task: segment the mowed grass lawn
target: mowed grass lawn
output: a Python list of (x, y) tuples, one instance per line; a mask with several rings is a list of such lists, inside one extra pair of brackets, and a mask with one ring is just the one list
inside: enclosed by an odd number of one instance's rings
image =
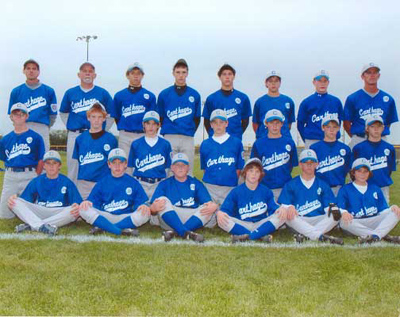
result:
[[(0, 220), (0, 315), (102, 315), (163, 316), (400, 316), (400, 247), (379, 243), (370, 247), (358, 247), (355, 238), (345, 236), (345, 247), (333, 246), (322, 247), (316, 243), (308, 242), (299, 247), (292, 242), (291, 234), (285, 229), (274, 235), (274, 243), (269, 246), (258, 243), (231, 246), (228, 235), (217, 228), (201, 231), (208, 241), (203, 245), (175, 242), (167, 244), (161, 242), (161, 230), (149, 225), (143, 226), (140, 239), (115, 238), (111, 235), (102, 236), (103, 240), (91, 241), (87, 234), (90, 227), (82, 221), (60, 229), (58, 238), (48, 238), (38, 233), (14, 235), (13, 230), (20, 220)], [(391, 187), (391, 203), (400, 203), (399, 185)], [(393, 176), (397, 185), (400, 181), (400, 175), (397, 171)], [(399, 225), (391, 233), (400, 235)], [(201, 177), (197, 160), (196, 176)], [(340, 231), (334, 230), (333, 235), (343, 236)]]

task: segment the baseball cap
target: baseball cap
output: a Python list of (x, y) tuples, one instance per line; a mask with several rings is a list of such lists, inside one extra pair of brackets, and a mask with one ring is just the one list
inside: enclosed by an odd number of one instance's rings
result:
[(159, 114), (155, 111), (147, 111), (144, 116), (142, 121), (145, 122), (152, 120), (156, 122), (156, 123), (160, 123), (160, 118)]
[(300, 155), (299, 160), (302, 163), (304, 163), (308, 161), (318, 162), (317, 156), (315, 152), (316, 151), (314, 151), (310, 149), (305, 149), (307, 150), (303, 150)]
[(35, 64), (38, 70), (40, 70), (40, 68), (39, 64), (36, 60), (32, 59), (28, 59), (28, 60), (24, 62), (23, 67), (24, 70), (26, 68), (28, 64)]
[(281, 77), (280, 73), (274, 70), (273, 70), (269, 72), (268, 72), (266, 76), (266, 80), (270, 79), (269, 78), (274, 76), (279, 77), (280, 80), (281, 78)]
[(185, 59), (181, 58), (182, 59), (178, 59), (178, 60), (174, 65), (173, 69), (175, 69), (177, 67), (182, 66), (188, 68), (188, 65)]
[(247, 166), (251, 164), (255, 164), (260, 166), (262, 170), (263, 168), (262, 163), (260, 159), (256, 158), (251, 158), (248, 160), (247, 161), (244, 166), (244, 168)]
[(322, 126), (326, 126), (329, 122), (333, 121), (337, 123), (339, 125), (340, 125), (338, 117), (333, 115), (326, 115), (322, 120), (321, 124), (321, 128)]
[(126, 74), (130, 73), (131, 71), (135, 69), (139, 69), (140, 70), (142, 74), (144, 74), (144, 70), (142, 66), (142, 65), (137, 62), (135, 62), (135, 63), (129, 66), (126, 72)]
[(57, 151), (53, 150), (49, 150), (51, 151), (46, 152), (43, 157), (43, 161), (52, 160), (59, 161), (57, 162), (61, 163), (61, 159), (60, 155)]
[(124, 162), (125, 161), (127, 161), (127, 156), (124, 150), (120, 148), (114, 148), (116, 149), (111, 150), (108, 156), (108, 161), (112, 162), (116, 159), (118, 159)]
[(285, 118), (281, 111), (277, 109), (272, 109), (267, 112), (264, 119), (264, 122), (270, 122), (277, 119), (278, 120), (282, 122), (286, 121), (285, 120)]
[(329, 73), (325, 70), (321, 70), (317, 72), (314, 76), (314, 80), (317, 80), (318, 81), (322, 79), (322, 77), (325, 77), (328, 81), (329, 79)]
[(377, 68), (378, 70), (379, 71), (380, 71), (380, 67), (375, 63), (371, 62), (367, 64), (366, 64), (363, 66), (361, 74), (365, 74), (363, 73), (366, 72), (368, 69), (373, 68)]
[(92, 108), (96, 108), (105, 112), (106, 112), (106, 110), (104, 106), (104, 104), (103, 106), (100, 102), (96, 101), (98, 102), (94, 102), (90, 107), (89, 110), (94, 109)]
[(84, 62), (79, 68), (80, 72), (85, 66), (90, 66), (94, 71), (95, 69), (95, 67), (92, 63), (88, 62)]
[(12, 105), (10, 112), (11, 113), (16, 110), (18, 110), (22, 111), (27, 114), (29, 113), (27, 106), (24, 104), (19, 102)]
[(352, 165), (352, 169), (358, 170), (359, 169), (362, 167), (366, 167), (370, 172), (371, 168), (369, 161), (365, 158), (359, 158), (355, 160)]
[(184, 153), (177, 153), (173, 155), (171, 164), (173, 165), (179, 162), (181, 162), (187, 165), (189, 165), (189, 160), (188, 156)]
[(377, 115), (372, 115), (367, 118), (365, 124), (366, 122), (366, 126), (370, 126), (371, 125), (375, 122), (379, 122), (383, 124), (384, 124), (384, 122), (381, 116)]
[(212, 121), (216, 119), (220, 119), (224, 121), (228, 121), (228, 119), (225, 110), (221, 109), (214, 109), (216, 110), (212, 111), (210, 118), (210, 121)]

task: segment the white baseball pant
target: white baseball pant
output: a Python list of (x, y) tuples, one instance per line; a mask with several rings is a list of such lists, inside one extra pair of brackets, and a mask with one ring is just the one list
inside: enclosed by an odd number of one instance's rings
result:
[(80, 216), (88, 223), (92, 225), (100, 215), (104, 217), (112, 223), (114, 224), (126, 218), (127, 217), (131, 217), (132, 223), (137, 227), (139, 227), (146, 223), (149, 219), (149, 215), (144, 215), (139, 211), (135, 211), (131, 213), (116, 215), (112, 214), (108, 212), (102, 211), (92, 207), (85, 210), (80, 210)]
[(307, 237), (311, 240), (318, 240), (320, 236), (332, 230), (338, 223), (338, 221), (335, 221), (332, 216), (328, 217), (326, 213), (325, 215), (310, 217), (297, 216), (292, 220), (287, 220), (286, 225), (290, 227), (299, 233)]

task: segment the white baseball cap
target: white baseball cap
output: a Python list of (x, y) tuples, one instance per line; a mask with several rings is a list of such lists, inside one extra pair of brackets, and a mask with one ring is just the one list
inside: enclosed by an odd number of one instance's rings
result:
[(261, 168), (262, 170), (263, 168), (262, 163), (260, 159), (256, 158), (251, 158), (248, 160), (247, 161), (244, 166), (244, 168), (250, 164), (253, 164), (251, 163), (259, 165)]
[(116, 148), (112, 150), (111, 150), (108, 156), (108, 161), (112, 162), (116, 159), (118, 159), (123, 162), (126, 161), (127, 161), (127, 156), (124, 150), (120, 148)]
[(308, 161), (318, 162), (318, 159), (316, 154), (314, 150), (308, 149), (306, 149), (302, 151), (300, 155), (299, 160), (302, 163), (304, 163)]
[(317, 72), (314, 76), (314, 80), (317, 80), (318, 81), (322, 79), (322, 77), (325, 77), (329, 82), (329, 73), (325, 70), (321, 70)]
[(10, 112), (11, 113), (16, 110), (19, 110), (27, 114), (29, 113), (27, 106), (24, 104), (19, 102), (12, 105)]
[(365, 124), (366, 122), (366, 126), (370, 126), (371, 125), (375, 122), (379, 122), (383, 124), (384, 124), (384, 122), (381, 116), (374, 114), (376, 115), (372, 115), (367, 118)]
[(378, 70), (379, 71), (380, 71), (380, 67), (375, 63), (371, 62), (369, 63), (364, 65), (362, 69), (361, 74), (365, 74), (363, 73), (366, 72), (368, 69), (373, 68), (377, 68)]
[(266, 76), (266, 80), (267, 80), (271, 77), (275, 77), (273, 76), (279, 77), (280, 80), (281, 78), (281, 74), (278, 72), (274, 70), (273, 70), (269, 72), (268, 72)]
[(127, 74), (131, 72), (131, 71), (135, 69), (139, 69), (140, 70), (142, 74), (144, 74), (144, 70), (142, 66), (142, 65), (137, 62), (135, 62), (135, 63), (129, 66), (126, 72)]
[(49, 150), (51, 151), (46, 152), (43, 157), (43, 161), (52, 160), (58, 161), (59, 163), (63, 162), (61, 160), (60, 154), (57, 151), (53, 150)]
[(321, 123), (321, 127), (326, 126), (329, 122), (333, 121), (337, 123), (340, 127), (340, 123), (338, 117), (334, 115), (327, 115), (322, 119)]
[(156, 122), (156, 123), (160, 123), (160, 118), (159, 114), (155, 111), (147, 111), (144, 116), (142, 121), (145, 122), (152, 120)]
[(359, 158), (355, 160), (352, 165), (352, 169), (358, 170), (359, 169), (362, 167), (366, 167), (370, 172), (371, 168), (369, 161), (365, 158)]
[(102, 111), (107, 112), (106, 109), (103, 104), (98, 101), (94, 102), (90, 107), (89, 110), (91, 110), (91, 109), (96, 107), (97, 108), (101, 108), (101, 110), (104, 110)]
[(274, 120), (278, 120), (282, 122), (286, 121), (285, 120), (285, 118), (281, 111), (277, 109), (272, 109), (267, 112), (264, 119), (264, 123), (273, 121)]
[(184, 153), (177, 153), (173, 155), (171, 164), (173, 165), (179, 162), (183, 163), (187, 165), (189, 165), (189, 160), (188, 156)]
[(213, 121), (215, 119), (221, 119), (223, 121), (228, 121), (228, 119), (225, 110), (221, 109), (214, 109), (216, 110), (212, 111), (210, 118), (210, 121)]

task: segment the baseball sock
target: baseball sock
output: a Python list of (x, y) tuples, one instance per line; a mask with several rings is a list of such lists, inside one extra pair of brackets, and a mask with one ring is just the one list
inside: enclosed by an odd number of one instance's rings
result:
[(188, 230), (193, 231), (194, 231), (202, 227), (203, 227), (203, 223), (198, 217), (193, 215), (186, 221), (184, 225)]
[(114, 234), (119, 235), (121, 234), (121, 229), (116, 226), (113, 224), (106, 218), (100, 215), (100, 216), (97, 217), (93, 224), (93, 226), (99, 227), (100, 228), (104, 230)]
[(233, 235), (237, 235), (250, 234), (250, 231), (244, 227), (236, 223), (235, 223), (234, 227), (228, 232)]
[(165, 212), (162, 216), (162, 218), (165, 222), (167, 224), (175, 230), (179, 235), (179, 236), (184, 237), (185, 234), (188, 230), (182, 223), (180, 219), (174, 210), (170, 210), (172, 211)]
[(264, 223), (259, 227), (253, 231), (251, 233), (249, 237), (252, 240), (256, 240), (262, 238), (262, 237), (272, 233), (276, 230), (275, 226), (269, 221), (268, 221)]
[(115, 222), (115, 226), (121, 229), (132, 228), (134, 229), (137, 228), (132, 221), (132, 220), (131, 216), (128, 216), (126, 217), (120, 221), (116, 223)]

